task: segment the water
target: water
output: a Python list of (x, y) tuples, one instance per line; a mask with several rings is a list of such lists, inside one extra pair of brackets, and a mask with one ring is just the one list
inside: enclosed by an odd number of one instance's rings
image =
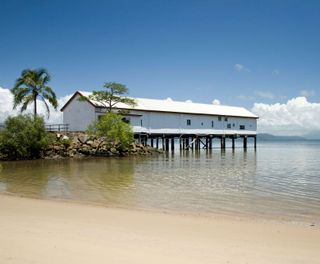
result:
[(79, 160), (48, 160), (9, 162), (0, 162), (0, 193), (7, 193), (35, 198), (72, 200), (89, 203), (96, 203), (109, 206), (153, 210), (202, 214), (224, 214), (251, 215), (274, 218), (309, 221), (320, 221), (320, 142), (282, 142), (266, 143), (260, 142), (256, 151), (250, 148), (245, 152), (241, 147), (233, 152), (230, 148), (223, 152), (219, 149), (215, 149), (210, 152), (204, 150), (199, 152), (179, 152), (156, 156), (144, 157), (112, 158), (94, 158)]

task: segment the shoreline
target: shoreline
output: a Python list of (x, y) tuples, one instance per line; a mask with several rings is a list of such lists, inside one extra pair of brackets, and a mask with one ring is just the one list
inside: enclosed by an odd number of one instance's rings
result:
[(2, 195), (3, 196), (32, 200), (41, 201), (46, 201), (56, 203), (69, 204), (73, 204), (81, 206), (97, 207), (100, 208), (119, 210), (126, 210), (136, 212), (148, 213), (153, 214), (160, 214), (176, 216), (189, 217), (215, 219), (228, 219), (233, 220), (250, 222), (273, 223), (279, 223), (296, 225), (307, 226), (320, 229), (320, 218), (315, 217), (309, 219), (301, 217), (297, 217), (293, 218), (289, 216), (261, 215), (263, 214), (244, 212), (229, 212), (225, 211), (217, 212), (199, 212), (193, 211), (155, 208), (133, 207), (126, 206), (122, 206), (118, 204), (106, 204), (98, 202), (84, 200), (66, 199), (55, 197), (57, 198), (48, 198), (34, 197), (22, 195), (6, 192), (0, 192), (0, 199)]
[(282, 263), (319, 263), (320, 255), (318, 248), (320, 241), (320, 230), (318, 226), (298, 225), (290, 222), (274, 221), (262, 221), (255, 219), (238, 219), (226, 216), (208, 217), (155, 212), (106, 207), (95, 205), (18, 197), (10, 195), (0, 195), (0, 208), (1, 212), (0, 225), (0, 258), (3, 263), (103, 263), (107, 262), (112, 263)]

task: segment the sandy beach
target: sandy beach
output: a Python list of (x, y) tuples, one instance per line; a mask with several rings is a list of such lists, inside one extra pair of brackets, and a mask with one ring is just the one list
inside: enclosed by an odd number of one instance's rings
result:
[(156, 213), (107, 208), (96, 206), (22, 198), (0, 195), (0, 260), (1, 264), (10, 263), (115, 263), (236, 263), (282, 263), (320, 263), (320, 227), (283, 222), (250, 220), (222, 217), (202, 217)]

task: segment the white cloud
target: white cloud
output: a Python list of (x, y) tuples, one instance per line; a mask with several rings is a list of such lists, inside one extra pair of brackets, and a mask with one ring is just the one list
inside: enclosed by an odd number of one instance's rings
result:
[(234, 67), (235, 70), (239, 72), (250, 72), (250, 70), (243, 65), (241, 64), (235, 64)]
[(280, 71), (275, 69), (275, 70), (272, 71), (272, 75), (276, 76), (280, 75)]
[(312, 103), (308, 101), (306, 97), (297, 97), (287, 101), (284, 105), (279, 103), (273, 104), (255, 103), (253, 109), (252, 107), (252, 112), (259, 116), (258, 125), (258, 132), (264, 132), (271, 133), (277, 135), (305, 135), (314, 133), (318, 133), (320, 130), (320, 103)]
[(314, 95), (315, 95), (315, 94), (314, 90), (301, 90), (300, 93), (300, 95), (306, 97), (310, 97)]
[(274, 99), (275, 96), (270, 92), (266, 91), (255, 91), (255, 94), (263, 98), (270, 99)]
[[(13, 110), (13, 96), (10, 91), (9, 89), (1, 88), (0, 86), (0, 123), (4, 122), (5, 119), (10, 115), (16, 115), (20, 113), (19, 108), (15, 110)], [(72, 95), (68, 95), (57, 99), (59, 100), (58, 101), (58, 107), (57, 111), (52, 108), (54, 107), (50, 106), (49, 107), (50, 111), (50, 115), (49, 119), (47, 119), (46, 114), (46, 109), (44, 104), (40, 100), (38, 103), (38, 113), (41, 115), (45, 116), (45, 122), (48, 123), (61, 123), (63, 122), (62, 117), (62, 112), (60, 112), (60, 108), (68, 101), (71, 96)], [(32, 113), (33, 109), (33, 105), (29, 105), (25, 113)]]
[(220, 100), (216, 99), (215, 98), (212, 102), (213, 105), (220, 105), (221, 104)]

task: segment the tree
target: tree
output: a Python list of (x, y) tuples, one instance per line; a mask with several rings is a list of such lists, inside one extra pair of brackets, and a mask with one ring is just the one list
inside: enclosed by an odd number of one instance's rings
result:
[(134, 141), (133, 132), (131, 126), (127, 123), (122, 120), (122, 116), (116, 113), (108, 112), (101, 116), (101, 118), (97, 121), (95, 121), (89, 126), (88, 131), (89, 134), (95, 134), (100, 137), (105, 137), (105, 141), (106, 143), (115, 147), (119, 150), (123, 151), (127, 150), (130, 144)]
[[(135, 106), (136, 104), (135, 100), (131, 98), (124, 96), (124, 95), (128, 94), (128, 88), (124, 85), (119, 83), (113, 82), (106, 82), (103, 87), (108, 90), (104, 91), (93, 91), (91, 95), (88, 96), (88, 99), (99, 102), (105, 106), (107, 110), (107, 112), (111, 112), (114, 107), (119, 103), (123, 103), (128, 105), (131, 106)], [(82, 100), (86, 99), (86, 97), (79, 99)]]
[(46, 131), (44, 121), (42, 117), (33, 117), (29, 115), (21, 115), (14, 117), (8, 117), (5, 122), (3, 130), (1, 130), (0, 135), (0, 153), (6, 158), (11, 160), (16, 159), (28, 159), (39, 158), (41, 155), (41, 151), (49, 144), (50, 140), (48, 133)]
[(44, 102), (47, 112), (49, 118), (50, 111), (48, 103), (52, 105), (56, 111), (58, 104), (55, 93), (51, 87), (47, 86), (47, 83), (51, 80), (49, 73), (44, 69), (30, 70), (32, 69), (27, 69), (22, 71), (21, 75), (16, 81), (15, 86), (10, 90), (14, 97), (14, 102), (13, 109), (15, 109), (18, 105), (22, 104), (20, 111), (22, 112), (26, 110), (27, 106), (32, 103), (34, 104), (34, 117), (38, 116), (37, 115), (37, 98)]

